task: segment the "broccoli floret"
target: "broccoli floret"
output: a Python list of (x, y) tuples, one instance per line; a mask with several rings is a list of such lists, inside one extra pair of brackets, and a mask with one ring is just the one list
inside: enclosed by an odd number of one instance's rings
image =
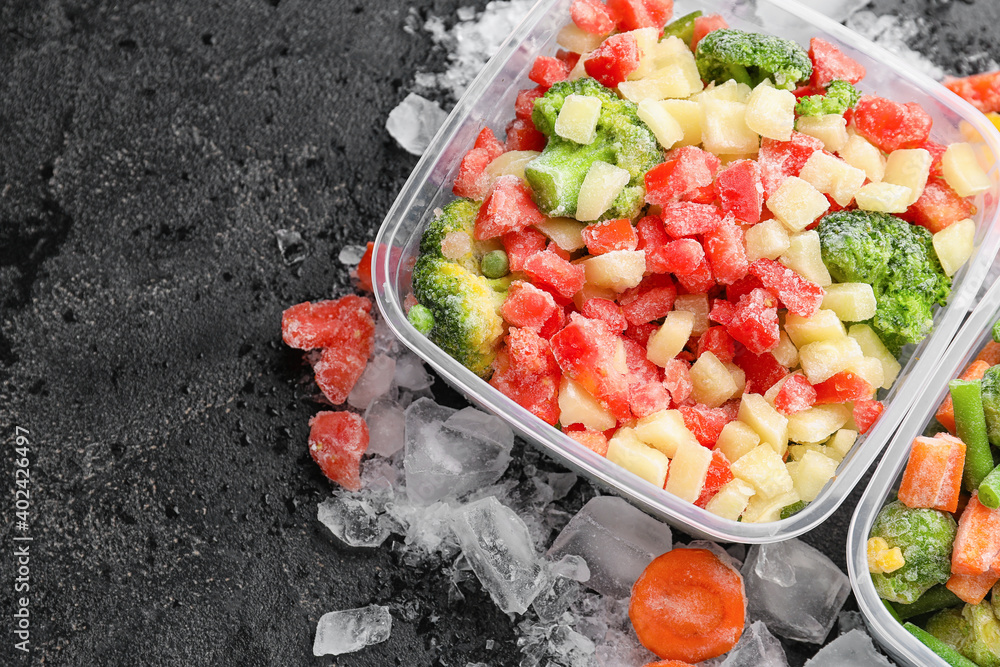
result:
[(986, 372), (981, 381), (982, 400), (985, 416), (989, 441), (995, 446), (1000, 447), (1000, 365), (990, 367)]
[(741, 31), (736, 29), (721, 29), (710, 32), (698, 44), (695, 52), (698, 69), (703, 79), (721, 84), (730, 79), (754, 87), (769, 78), (777, 88), (791, 90), (795, 88), (798, 82), (810, 77), (812, 73), (812, 63), (806, 51), (793, 41), (775, 36)]
[(931, 234), (925, 229), (888, 214), (858, 210), (834, 212), (822, 218), (817, 229), (821, 241), (822, 258), (834, 279), (840, 282), (863, 282), (872, 286), (877, 302), (877, 311), (871, 323), (888, 349), (896, 355), (905, 344), (919, 342), (929, 333), (933, 323), (932, 308), (935, 304), (944, 305), (950, 292), (951, 281), (942, 268), (933, 247)]
[(677, 37), (682, 40), (685, 44), (690, 45), (693, 38), (695, 19), (703, 15), (701, 10), (697, 10), (676, 19), (665, 27), (661, 36), (661, 40), (672, 36)]
[(1000, 667), (1000, 624), (989, 603), (985, 601), (975, 605), (967, 604), (960, 608), (950, 608), (937, 613), (928, 620), (926, 630), (940, 640), (956, 649), (964, 656), (982, 667)]
[(1000, 343), (1000, 321), (994, 323), (992, 330), (992, 338), (995, 343)]
[[(575, 215), (579, 190), (588, 171), (595, 162), (602, 161), (626, 170), (631, 174), (628, 184), (602, 216), (601, 220), (636, 216), (643, 205), (644, 195), (644, 174), (664, 158), (653, 133), (638, 117), (636, 103), (618, 98), (614, 92), (591, 78), (556, 83), (541, 97), (535, 100), (532, 119), (537, 129), (549, 138), (543, 153), (525, 166), (525, 177), (532, 188), (535, 201), (544, 214), (555, 217)], [(594, 141), (585, 145), (560, 137), (554, 133), (555, 122), (565, 100), (568, 95), (594, 96), (602, 102)]]
[(478, 205), (460, 198), (448, 204), (429, 225), (421, 239), (421, 253), (414, 267), (412, 279), (413, 289), (418, 305), (411, 308), (409, 318), (412, 324), (432, 341), (461, 363), (480, 376), (488, 376), (498, 342), (503, 332), (503, 321), (497, 311), (503, 300), (509, 279), (490, 280), (480, 273), (480, 264), (483, 256), (494, 249), (490, 243), (477, 243), (472, 237)]
[(847, 109), (855, 106), (860, 98), (860, 93), (851, 83), (841, 80), (834, 80), (828, 85), (825, 95), (814, 95), (801, 98), (796, 105), (795, 112), (800, 116), (817, 116), (831, 114), (842, 115)]
[(885, 540), (889, 548), (900, 547), (905, 563), (902, 567), (890, 573), (871, 573), (872, 581), (880, 597), (891, 602), (909, 604), (915, 601), (926, 591), (936, 584), (947, 582), (951, 575), (951, 551), (957, 528), (954, 518), (949, 514), (931, 509), (912, 509), (897, 500), (883, 507), (873, 525), (870, 537), (880, 537)]

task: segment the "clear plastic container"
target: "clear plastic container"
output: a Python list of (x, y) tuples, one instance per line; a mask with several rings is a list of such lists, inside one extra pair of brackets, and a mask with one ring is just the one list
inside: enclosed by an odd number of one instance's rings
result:
[(922, 667), (948, 664), (906, 631), (889, 613), (876, 592), (868, 572), (866, 545), (871, 528), (879, 511), (896, 492), (908, 459), (911, 443), (932, 422), (939, 406), (949, 393), (948, 382), (959, 376), (991, 339), (991, 327), (1000, 317), (1000, 281), (996, 281), (987, 292), (912, 403), (912, 409), (906, 416), (873, 476), (854, 513), (848, 535), (848, 565), (851, 582), (866, 622), (873, 635), (886, 651), (901, 663)]
[[(438, 208), (452, 200), (451, 186), (463, 156), (484, 124), (500, 136), (512, 115), (517, 90), (533, 85), (526, 78), (536, 56), (554, 54), (556, 33), (569, 21), (569, 0), (540, 0), (461, 99), (417, 165), (388, 214), (377, 237), (373, 262), (373, 282), (379, 307), (396, 334), (444, 378), (476, 404), (506, 419), (521, 436), (564, 464), (621, 495), (644, 510), (696, 536), (736, 542), (761, 543), (784, 540), (810, 530), (832, 514), (877, 457), (908, 408), (912, 396), (932, 370), (973, 302), (1000, 243), (1000, 227), (997, 223), (1000, 191), (996, 169), (991, 172), (993, 188), (977, 198), (976, 254), (956, 276), (949, 305), (935, 314), (935, 331), (909, 357), (893, 389), (884, 397), (887, 407), (882, 417), (841, 463), (837, 476), (805, 510), (785, 520), (762, 524), (741, 523), (720, 518), (659, 489), (578, 444), (545, 423), (480, 379), (422, 336), (406, 320), (403, 303), (411, 288), (411, 272), (422, 232)], [(908, 67), (903, 61), (815, 11), (784, 0), (677, 0), (673, 14), (678, 17), (696, 9), (723, 15), (732, 27), (787, 36), (805, 45), (814, 35), (835, 44), (868, 69), (862, 90), (905, 102), (916, 101), (934, 118), (933, 140), (943, 143), (965, 140), (959, 124), (965, 122), (965, 131), (980, 134), (993, 155), (1000, 155), (1000, 135), (982, 115), (940, 85)]]

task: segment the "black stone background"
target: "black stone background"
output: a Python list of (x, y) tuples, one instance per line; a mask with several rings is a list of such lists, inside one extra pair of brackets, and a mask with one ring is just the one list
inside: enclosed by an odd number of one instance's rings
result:
[[(331, 489), (306, 454), (307, 418), (315, 411), (299, 354), (279, 344), (280, 311), (293, 303), (351, 292), (347, 269), (335, 261), (341, 246), (370, 240), (416, 160), (396, 146), (383, 129), (386, 116), (408, 91), (416, 71), (443, 71), (447, 55), (422, 31), (403, 31), (410, 10), (421, 22), (432, 14), (453, 22), (458, 4), (484, 5), (483, 0), (419, 0), (406, 6), (384, 0), (110, 2), (97, 0), (8, 0), (0, 4), (0, 421), (4, 449), (0, 581), (2, 663), (75, 665), (464, 665), (468, 660), (508, 666), (519, 662), (513, 625), (476, 586), (466, 587), (464, 605), (448, 605), (446, 579), (438, 568), (416, 570), (400, 565), (390, 547), (356, 551), (340, 545), (315, 519), (315, 507)], [(935, 29), (918, 46), (951, 71), (969, 74), (964, 55), (987, 50), (1000, 61), (996, 39), (1000, 5), (993, 0), (874, 0), (875, 11), (929, 16)], [(31, 445), (31, 654), (12, 650), (13, 577), (13, 450), (15, 425), (29, 430)], [(339, 659), (311, 657), (314, 623), (328, 610), (389, 603), (396, 611), (389, 641)], [(833, 518), (805, 538), (845, 567), (844, 539), (856, 493)], [(309, 247), (308, 258), (293, 268), (281, 261), (273, 233), (281, 227), (301, 232)], [(791, 646), (793, 665), (815, 649)], [(580, 504), (582, 482), (567, 505)], [(441, 401), (457, 400), (437, 384)]]

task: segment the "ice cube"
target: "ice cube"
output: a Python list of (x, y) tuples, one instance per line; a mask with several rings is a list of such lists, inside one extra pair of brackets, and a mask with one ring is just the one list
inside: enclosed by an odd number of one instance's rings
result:
[(338, 256), (338, 261), (342, 264), (352, 268), (357, 267), (367, 250), (366, 246), (358, 245), (346, 245), (341, 250)]
[(556, 576), (551, 578), (550, 584), (534, 599), (531, 606), (543, 623), (554, 623), (567, 611), (580, 595), (580, 584), (571, 579)]
[(856, 611), (843, 611), (838, 616), (837, 625), (839, 634), (845, 634), (851, 630), (858, 629), (867, 632), (863, 617), (861, 613)]
[(318, 622), (313, 649), (314, 656), (339, 655), (357, 651), (367, 646), (387, 640), (390, 634), (392, 619), (387, 606), (370, 605), (363, 608), (335, 611), (323, 615)]
[(768, 630), (764, 623), (756, 620), (745, 629), (739, 641), (720, 664), (720, 667), (787, 667), (788, 663), (783, 649), (779, 641)]
[(395, 334), (384, 318), (379, 315), (376, 318), (376, 322), (374, 340), (374, 354), (384, 354), (396, 358), (399, 351), (399, 341)]
[(426, 506), (417, 505), (407, 502), (405, 497), (397, 497), (396, 501), (387, 505), (387, 513), (403, 527), (404, 542), (406, 550), (404, 561), (415, 564), (424, 561), (426, 557), (439, 555), (443, 558), (450, 559), (457, 553), (458, 545), (451, 527), (453, 511), (448, 504), (439, 502)]
[(405, 352), (396, 359), (395, 382), (399, 388), (415, 392), (430, 388), (434, 378), (427, 372), (421, 359), (412, 353)]
[(398, 404), (387, 397), (382, 397), (371, 404), (364, 415), (369, 431), (369, 446), (367, 452), (385, 457), (390, 457), (404, 447), (405, 417), (404, 410)]
[(439, 129), (443, 124), (448, 115), (438, 104), (415, 93), (411, 93), (390, 112), (386, 124), (386, 129), (402, 148), (413, 155), (422, 155)]
[(884, 667), (893, 667), (892, 663), (884, 656), (876, 650), (870, 637), (863, 631), (859, 629), (854, 629), (842, 635), (821, 649), (809, 660), (805, 663), (805, 667), (841, 667), (845, 666)]
[(822, 643), (830, 631), (851, 589), (847, 576), (826, 556), (814, 548), (797, 539), (777, 543), (752, 546), (742, 569), (748, 602), (748, 613), (751, 620), (762, 620), (772, 632), (787, 638), (812, 643)]
[(591, 576), (589, 567), (586, 562), (582, 557), (575, 555), (565, 555), (560, 560), (555, 562), (550, 565), (550, 570), (555, 576), (570, 579), (579, 582), (587, 582)]
[(547, 583), (545, 570), (534, 549), (529, 532), (523, 521), (510, 509), (504, 506), (494, 497), (488, 497), (456, 509), (452, 521), (452, 528), (464, 553), (477, 577), (500, 609), (506, 613), (523, 613)]
[(382, 544), (391, 532), (386, 521), (380, 521), (379, 515), (370, 502), (357, 498), (344, 495), (329, 498), (318, 505), (317, 517), (332, 533), (349, 546), (358, 547), (376, 547)]
[(440, 421), (441, 410), (430, 410), (430, 422), (422, 419), (430, 399), (419, 399), (408, 408), (406, 414), (406, 449), (404, 461), (408, 496), (416, 502), (429, 503), (451, 497), (460, 497), (497, 481), (509, 465), (514, 432), (498, 418), (470, 407), (449, 415), (445, 421)]
[(347, 398), (348, 404), (357, 409), (366, 410), (374, 400), (388, 393), (392, 385), (396, 363), (394, 359), (383, 354), (378, 354), (368, 362)]
[(633, 632), (626, 632), (618, 630), (613, 630), (608, 632), (603, 642), (598, 645), (595, 650), (598, 665), (602, 667), (641, 667), (655, 662), (659, 659), (639, 643)]
[(635, 581), (652, 559), (670, 550), (672, 543), (669, 527), (647, 515), (621, 498), (610, 496), (599, 496), (590, 500), (570, 521), (557, 537), (548, 552), (550, 558), (557, 559), (569, 554), (582, 556), (590, 568), (591, 576), (586, 585), (603, 594), (621, 598), (628, 596)]
[(303, 261), (308, 254), (308, 248), (300, 233), (292, 230), (283, 229), (275, 230), (275, 237), (279, 251), (285, 264), (290, 266)]

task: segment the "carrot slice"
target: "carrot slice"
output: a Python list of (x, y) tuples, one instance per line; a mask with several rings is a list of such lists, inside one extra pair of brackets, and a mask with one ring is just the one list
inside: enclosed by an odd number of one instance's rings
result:
[(944, 585), (963, 601), (973, 605), (980, 603), (1000, 579), (1000, 575), (991, 572), (979, 575), (967, 575), (953, 574), (950, 579)]
[(982, 361), (992, 366), (1000, 364), (1000, 343), (990, 341), (976, 357), (976, 361)]
[(1000, 574), (1000, 509), (992, 510), (979, 503), (978, 493), (974, 493), (960, 518), (952, 553), (952, 573), (966, 575), (982, 575), (993, 569)]
[(643, 667), (694, 667), (689, 663), (677, 660), (662, 660), (648, 663)]
[(630, 619), (641, 643), (659, 657), (666, 660), (679, 660), (694, 663), (718, 656), (732, 649), (742, 634), (745, 618), (746, 595), (742, 578), (738, 571), (707, 550), (678, 548), (655, 558), (640, 576), (633, 587), (629, 610)]
[(898, 494), (898, 499), (910, 508), (929, 508), (953, 513), (957, 509), (963, 474), (966, 448), (965, 444), (954, 436), (939, 434), (933, 438), (919, 436), (914, 440)]
[[(936, 419), (954, 436), (956, 432), (954, 413), (954, 408), (952, 398), (949, 394), (939, 408), (936, 414)], [(981, 380), (991, 365), (991, 364), (978, 358), (968, 366), (959, 379), (967, 381), (974, 380)]]

